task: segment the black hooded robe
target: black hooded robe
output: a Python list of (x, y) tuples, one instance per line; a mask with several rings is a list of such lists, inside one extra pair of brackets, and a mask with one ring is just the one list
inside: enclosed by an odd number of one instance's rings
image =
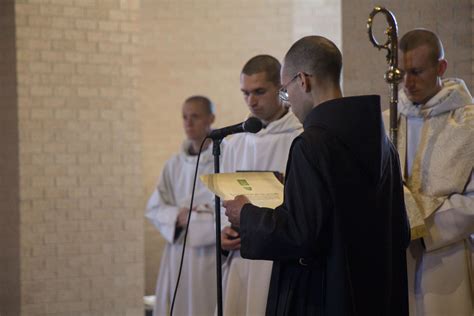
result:
[(332, 100), (321, 104), (313, 109), (304, 122), (304, 132), (292, 142), (287, 165), (283, 204), (274, 210), (247, 204), (243, 207), (241, 215), (241, 253), (244, 258), (274, 260), (266, 315), (358, 315), (362, 316), (381, 315), (408, 316), (408, 301), (405, 251), (410, 240), (410, 231), (404, 204), (402, 184), (398, 156), (394, 147), (385, 134), (381, 114), (379, 96), (360, 96)]

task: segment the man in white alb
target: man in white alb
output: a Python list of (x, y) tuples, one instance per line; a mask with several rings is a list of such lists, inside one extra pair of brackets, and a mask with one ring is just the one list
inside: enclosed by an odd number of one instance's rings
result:
[[(227, 143), (222, 155), (222, 172), (247, 171), (251, 170), (262, 171), (274, 171), (284, 174), (290, 146), (294, 138), (302, 132), (302, 125), (291, 111), (279, 101), (278, 93), (280, 86), (280, 63), (274, 57), (267, 55), (259, 55), (250, 59), (243, 67), (240, 78), (240, 87), (252, 116), (259, 118), (265, 126), (261, 131), (255, 134), (248, 133), (236, 134)], [(240, 239), (237, 231), (231, 228), (226, 216), (222, 216), (223, 227), (221, 236), (222, 248), (230, 252), (223, 265), (223, 288), (224, 298), (223, 311), (224, 315), (264, 315), (265, 311), (272, 268), (272, 261), (248, 260), (240, 256)]]
[(415, 29), (404, 35), (400, 41), (400, 67), (405, 72), (402, 89), (399, 93), (399, 113), (398, 148), (406, 190), (405, 200), (407, 209), (420, 213), (426, 225), (426, 235), (421, 239), (413, 240), (407, 254), (410, 307), (410, 315), (424, 315), (437, 316), (445, 315), (468, 316), (473, 315), (473, 285), (472, 246), (470, 237), (474, 232), (474, 183), (473, 179), (474, 155), (474, 108), (472, 97), (463, 81), (455, 78), (441, 79), (447, 67), (442, 44), (436, 34), (424, 29)]

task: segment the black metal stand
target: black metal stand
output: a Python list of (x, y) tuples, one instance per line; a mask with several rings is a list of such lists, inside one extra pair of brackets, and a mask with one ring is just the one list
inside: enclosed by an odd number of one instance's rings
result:
[[(216, 270), (217, 292), (217, 316), (223, 316), (222, 297), (222, 278), (221, 255), (221, 229), (220, 206), (220, 199), (216, 194), (215, 199), (215, 211), (216, 233)], [(215, 174), (219, 173), (219, 169), (220, 161), (219, 163), (220, 149), (221, 139), (213, 139), (214, 170)]]

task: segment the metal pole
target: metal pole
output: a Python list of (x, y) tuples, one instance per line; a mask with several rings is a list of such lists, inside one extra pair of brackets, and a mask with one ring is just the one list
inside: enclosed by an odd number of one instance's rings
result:
[[(223, 316), (222, 299), (222, 277), (221, 254), (221, 230), (220, 207), (220, 199), (216, 194), (215, 199), (215, 212), (216, 234), (216, 271), (217, 293), (217, 316)], [(221, 139), (213, 139), (214, 170), (216, 174), (220, 172), (219, 168), (220, 162), (219, 163), (220, 149)]]

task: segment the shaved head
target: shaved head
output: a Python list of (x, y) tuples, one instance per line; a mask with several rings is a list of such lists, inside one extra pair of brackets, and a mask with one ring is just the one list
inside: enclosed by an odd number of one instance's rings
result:
[(186, 99), (184, 103), (197, 103), (204, 107), (207, 114), (215, 114), (215, 107), (211, 100), (208, 98), (204, 96), (198, 95), (194, 95), (196, 96), (192, 96)]
[(422, 46), (427, 46), (430, 51), (430, 60), (435, 63), (444, 58), (444, 49), (442, 44), (439, 38), (435, 33), (425, 29), (415, 29), (408, 32), (401, 38), (399, 45), (399, 49), (404, 53), (412, 50)]
[(279, 61), (275, 58), (269, 55), (257, 55), (249, 60), (244, 66), (241, 73), (250, 76), (259, 73), (266, 73), (266, 80), (278, 86), (280, 85), (280, 73), (281, 65)]
[(342, 66), (342, 57), (341, 53), (334, 43), (324, 37), (318, 36), (307, 36), (294, 43), (287, 53), (284, 60), (286, 72), (287, 71), (292, 73), (303, 72), (314, 75), (318, 81), (322, 84), (326, 81), (329, 81), (334, 84), (339, 85), (340, 77)]

